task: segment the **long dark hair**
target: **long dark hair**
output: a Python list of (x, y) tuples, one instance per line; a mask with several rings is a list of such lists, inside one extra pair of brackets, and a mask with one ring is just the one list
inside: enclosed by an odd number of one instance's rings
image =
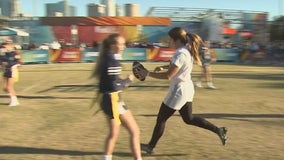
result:
[(100, 79), (102, 68), (101, 70), (102, 64), (104, 64), (105, 58), (104, 58), (105, 56), (104, 55), (109, 52), (111, 45), (116, 44), (117, 44), (117, 38), (121, 36), (118, 34), (111, 34), (106, 38), (105, 38), (100, 46), (99, 52), (99, 56), (97, 58), (95, 67), (91, 76), (93, 78), (95, 78)]
[(201, 61), (199, 55), (199, 47), (203, 42), (203, 41), (200, 36), (194, 33), (190, 33), (186, 32), (183, 28), (179, 27), (173, 27), (168, 33), (169, 36), (175, 41), (179, 40), (179, 41), (185, 45), (189, 45), (189, 50), (191, 55), (198, 65), (201, 65)]

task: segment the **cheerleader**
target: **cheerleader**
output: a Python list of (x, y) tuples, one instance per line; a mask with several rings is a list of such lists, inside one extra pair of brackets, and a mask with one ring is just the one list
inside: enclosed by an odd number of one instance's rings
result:
[(18, 69), (20, 66), (20, 57), (15, 50), (13, 45), (14, 44), (5, 42), (5, 43), (2, 44), (0, 52), (0, 63), (2, 67), (3, 73), (3, 90), (8, 93), (10, 97), (10, 101), (9, 106), (11, 107), (19, 105), (19, 102), (17, 98), (16, 92), (14, 88), (14, 83), (18, 81), (19, 77)]

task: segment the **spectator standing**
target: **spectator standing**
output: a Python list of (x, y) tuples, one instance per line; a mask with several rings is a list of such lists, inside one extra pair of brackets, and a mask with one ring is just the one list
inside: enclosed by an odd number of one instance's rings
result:
[(211, 64), (216, 61), (216, 58), (214, 54), (213, 56), (213, 52), (210, 49), (210, 43), (209, 41), (205, 41), (203, 46), (201, 47), (200, 56), (202, 64), (201, 67), (201, 72), (199, 76), (197, 81), (195, 82), (195, 86), (202, 88), (202, 82), (203, 78), (205, 79), (207, 86), (207, 88), (211, 89), (215, 89), (217, 88), (213, 85), (213, 81), (211, 69)]

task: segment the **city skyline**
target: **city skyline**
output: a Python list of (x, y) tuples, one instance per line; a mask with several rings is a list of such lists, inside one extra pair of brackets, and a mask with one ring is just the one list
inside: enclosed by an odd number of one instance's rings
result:
[[(253, 11), (257, 11), (268, 12), (270, 21), (275, 16), (283, 15), (283, 0), (249, 0), (251, 1), (243, 0), (234, 1), (232, 0), (200, 0), (196, 2), (188, 0), (183, 0), (168, 2), (169, 1), (159, 0), (154, 1), (150, 0), (144, 0), (143, 3), (138, 0), (115, 0), (117, 4), (124, 8), (124, 5), (129, 3), (140, 4), (140, 16), (144, 16), (151, 7), (180, 7), (197, 8), (220, 9), (229, 9), (238, 10)], [(31, 0), (20, 0), (21, 8), (22, 13), (26, 13), (32, 16), (44, 16), (45, 11), (44, 6), (45, 3), (55, 3), (61, 0), (32, 0), (33, 2), (31, 6)], [(81, 0), (79, 1), (75, 0), (69, 0), (69, 4), (76, 7), (77, 12), (77, 16), (87, 16), (87, 5), (90, 3), (101, 3), (101, 0)]]

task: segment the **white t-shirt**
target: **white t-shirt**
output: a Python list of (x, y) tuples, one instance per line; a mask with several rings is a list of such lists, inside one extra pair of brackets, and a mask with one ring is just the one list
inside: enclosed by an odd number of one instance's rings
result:
[(191, 74), (193, 66), (193, 58), (190, 53), (187, 47), (182, 47), (177, 49), (175, 54), (172, 58), (170, 63), (176, 65), (179, 69), (178, 73), (173, 77), (172, 78), (170, 82), (170, 86), (169, 91), (163, 102), (168, 106), (171, 108), (176, 110), (180, 110), (185, 103), (188, 102), (192, 102), (194, 94), (194, 87), (193, 83), (191, 79)]

